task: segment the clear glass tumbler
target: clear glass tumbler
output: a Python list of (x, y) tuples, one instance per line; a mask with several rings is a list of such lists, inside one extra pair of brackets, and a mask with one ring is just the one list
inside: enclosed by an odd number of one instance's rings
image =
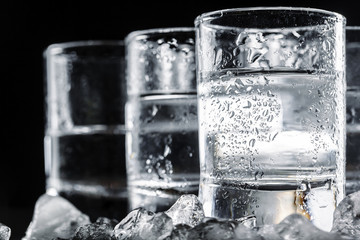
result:
[(334, 208), (344, 198), (345, 148), (345, 18), (339, 14), (318, 9), (273, 7), (266, 8), (226, 9), (202, 14), (195, 19), (197, 64), (200, 167), (201, 171), (199, 197), (203, 204), (206, 216), (213, 216), (223, 218), (236, 218), (255, 214), (258, 224), (276, 224), (290, 214), (297, 213), (304, 215), (320, 228), (326, 230), (331, 230)]
[(194, 28), (164, 28), (162, 29), (151, 29), (132, 32), (125, 38), (127, 63), (127, 85), (128, 101), (126, 105), (126, 126), (128, 130), (126, 141), (126, 155), (130, 208), (144, 207), (153, 211), (163, 211), (172, 205), (183, 193), (197, 193), (199, 184), (198, 132), (196, 83), (195, 46), (194, 42), (195, 34)]
[(360, 191), (360, 66), (360, 26), (346, 26), (346, 78), (347, 82), (346, 103), (347, 138), (346, 139), (346, 194), (350, 194), (357, 191)]
[(125, 154), (125, 122), (124, 112), (126, 97), (124, 46), (123, 41), (77, 41), (50, 45), (44, 52), (46, 77), (46, 124), (44, 145), (45, 149), (46, 186), (48, 194), (58, 194), (68, 199), (93, 219), (102, 216), (120, 219), (127, 214), (127, 200)]

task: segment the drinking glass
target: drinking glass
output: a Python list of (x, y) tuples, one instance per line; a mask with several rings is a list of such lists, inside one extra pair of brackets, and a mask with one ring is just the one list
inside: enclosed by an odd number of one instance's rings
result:
[(199, 198), (203, 204), (206, 216), (234, 219), (255, 214), (258, 224), (276, 224), (292, 213), (298, 213), (305, 216), (318, 227), (324, 230), (331, 230), (334, 209), (344, 196), (345, 150), (345, 31), (345, 18), (339, 14), (318, 9), (281, 7), (269, 8), (245, 8), (220, 10), (202, 14), (195, 19), (197, 63), (200, 166), (200, 183)]
[(346, 120), (347, 124), (346, 128), (347, 132), (346, 145), (346, 195), (360, 190), (360, 83), (359, 79), (360, 75), (360, 26), (346, 26), (346, 78), (347, 82), (346, 101)]
[(44, 144), (45, 148), (46, 193), (54, 195), (58, 194), (68, 199), (77, 207), (94, 219), (101, 216), (121, 219), (127, 213), (127, 201), (125, 155), (125, 129), (124, 112), (126, 96), (124, 65), (124, 45), (122, 41), (97, 41), (85, 41), (69, 42), (50, 45), (44, 52), (46, 76), (46, 124)]
[(196, 87), (196, 72), (194, 46), (195, 33), (194, 28), (163, 28), (136, 31), (129, 34), (125, 40), (127, 63), (127, 85), (128, 101), (126, 105), (126, 126), (128, 130), (126, 138), (126, 158), (130, 208), (144, 207), (152, 211), (163, 211), (170, 207), (182, 194), (189, 193), (198, 194), (199, 176), (198, 142), (197, 102)]

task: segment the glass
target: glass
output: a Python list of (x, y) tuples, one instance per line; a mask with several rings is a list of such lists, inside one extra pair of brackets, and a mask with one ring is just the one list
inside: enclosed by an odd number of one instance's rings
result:
[(345, 69), (344, 34), (345, 18), (339, 14), (316, 9), (272, 7), (265, 8), (227, 9), (202, 14), (195, 19), (197, 60), (200, 167), (201, 171), (199, 197), (203, 204), (206, 216), (225, 218), (239, 218), (248, 215), (256, 215), (258, 224), (276, 224), (290, 214), (297, 213), (304, 215), (318, 227), (324, 230), (331, 230), (334, 208), (344, 198), (345, 146)]
[(196, 82), (196, 71), (194, 47), (195, 32), (193, 28), (163, 28), (131, 32), (125, 39), (127, 63), (127, 81), (128, 101), (126, 105), (126, 126), (129, 131), (126, 137), (126, 155), (129, 192), (130, 208), (144, 207), (152, 211), (163, 211), (170, 207), (182, 194), (189, 193), (197, 194), (199, 182), (198, 135)]
[(360, 26), (348, 26), (346, 29), (346, 78), (347, 82), (346, 103), (346, 120), (347, 124), (346, 128), (347, 132), (346, 145), (346, 193), (347, 195), (360, 190), (360, 117), (360, 83), (359, 79), (360, 75)]
[(127, 203), (125, 154), (125, 130), (124, 111), (126, 99), (124, 57), (124, 45), (122, 41), (79, 41), (51, 45), (44, 51), (46, 76), (46, 124), (44, 144), (45, 148), (45, 158), (46, 186), (48, 194), (59, 194), (72, 202), (81, 210), (86, 213), (93, 219), (102, 216), (120, 219), (126, 215)]

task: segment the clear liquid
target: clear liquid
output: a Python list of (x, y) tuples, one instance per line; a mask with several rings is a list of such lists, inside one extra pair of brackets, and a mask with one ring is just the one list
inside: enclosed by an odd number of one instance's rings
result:
[[(186, 193), (198, 191), (199, 179), (198, 136), (197, 105), (196, 94), (170, 94), (168, 95), (157, 95), (143, 96), (138, 99), (134, 99), (128, 102), (126, 108), (127, 117), (126, 115), (127, 124), (130, 130), (127, 134), (127, 160), (128, 184), (134, 197), (132, 201), (133, 207), (137, 207), (137, 201), (135, 196), (144, 195), (144, 193), (158, 190), (167, 192), (168, 191), (177, 192), (177, 196)], [(150, 195), (149, 198), (156, 202)], [(173, 198), (173, 203), (178, 198)]]
[[(315, 224), (323, 229), (330, 230), (332, 222), (332, 212), (344, 195), (344, 115), (343, 82), (335, 80), (334, 76), (320, 76), (301, 72), (256, 72), (247, 74), (228, 71), (222, 76), (216, 76), (208, 82), (200, 84), (199, 119), (201, 128), (199, 134), (200, 152), (205, 154), (200, 156), (201, 168), (201, 182), (199, 196), (204, 205), (206, 215), (227, 218), (246, 216), (244, 209), (252, 209), (251, 214), (256, 215), (260, 223), (272, 224), (282, 220), (286, 216), (301, 209)], [(284, 210), (280, 211), (272, 206), (271, 202), (287, 202), (283, 206)], [(314, 202), (322, 200), (328, 198), (326, 207), (315, 206)], [(329, 220), (321, 217), (323, 208), (330, 212)], [(300, 194), (307, 201), (296, 201), (296, 211), (292, 205)], [(233, 200), (241, 207), (229, 210)], [(311, 187), (311, 191), (303, 191), (303, 185)], [(250, 193), (254, 196), (251, 201), (245, 196)]]
[[(125, 132), (123, 126), (115, 126), (91, 125), (84, 127), (76, 127), (67, 132), (48, 132), (45, 138), (45, 164), (47, 181), (46, 182), (47, 192), (50, 194), (58, 194), (65, 197), (72, 202), (89, 215), (106, 216), (112, 216), (111, 211), (106, 208), (119, 202), (123, 205), (127, 198), (126, 181), (125, 150)], [(127, 205), (123, 208), (127, 209)]]
[(232, 182), (219, 181), (219, 183), (213, 182), (202, 183), (200, 186), (202, 199), (214, 199), (215, 201), (204, 200), (203, 206), (206, 216), (216, 216), (222, 218), (231, 218), (235, 219), (254, 214), (258, 225), (269, 224), (276, 224), (280, 222), (289, 215), (295, 213), (303, 215), (314, 223), (319, 228), (326, 231), (330, 231), (333, 219), (333, 213), (336, 207), (335, 196), (335, 189), (330, 182), (319, 182), (305, 183), (298, 185), (283, 185), (284, 183), (280, 182), (276, 185), (261, 185), (257, 188), (253, 188), (245, 185), (235, 184)]
[(347, 128), (346, 151), (346, 193), (347, 195), (360, 190), (360, 134), (360, 87), (348, 87), (346, 97), (347, 95), (347, 104), (346, 108), (347, 112)]

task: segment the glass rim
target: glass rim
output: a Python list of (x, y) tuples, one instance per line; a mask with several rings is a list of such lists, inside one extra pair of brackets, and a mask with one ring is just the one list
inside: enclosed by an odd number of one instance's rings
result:
[(124, 43), (125, 41), (125, 44), (129, 43), (130, 41), (137, 40), (145, 39), (147, 36), (152, 35), (165, 33), (173, 33), (190, 32), (194, 32), (195, 35), (195, 27), (166, 27), (164, 28), (149, 28), (151, 29), (138, 30), (130, 32), (125, 38)]
[(110, 46), (114, 46), (123, 47), (124, 45), (124, 40), (78, 40), (80, 41), (75, 41), (63, 42), (55, 43), (48, 45), (46, 49), (43, 52), (44, 56), (51, 55), (56, 55), (63, 54), (65, 49), (74, 48), (89, 47)]
[[(307, 12), (323, 14), (326, 17), (335, 17), (339, 19), (341, 21), (346, 21), (346, 17), (339, 13), (322, 9), (306, 7), (292, 7), (277, 6), (273, 7), (257, 7), (235, 8), (230, 8), (212, 11), (207, 12), (201, 14), (196, 17), (194, 21), (195, 27), (198, 27), (198, 25), (204, 22), (208, 22), (210, 20), (221, 18), (224, 14), (225, 13), (241, 13), (253, 11), (280, 11), (297, 12), (301, 13), (302, 12)], [(237, 27), (230, 27), (231, 28), (233, 29)]]

